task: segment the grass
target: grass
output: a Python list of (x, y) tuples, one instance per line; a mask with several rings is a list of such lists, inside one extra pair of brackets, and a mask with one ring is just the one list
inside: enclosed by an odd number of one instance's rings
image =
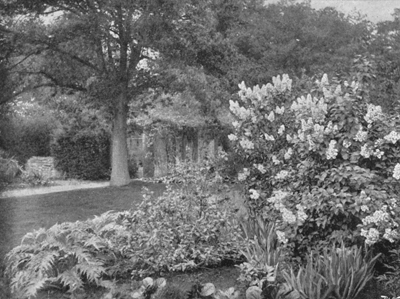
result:
[[(93, 189), (87, 189), (17, 198), (0, 199), (0, 231), (3, 237), (0, 242), (0, 253), (2, 258), (8, 250), (19, 244), (23, 235), (32, 230), (42, 227), (48, 228), (54, 224), (69, 221), (85, 220), (93, 216), (98, 215), (110, 210), (122, 211), (135, 207), (142, 199), (141, 189), (146, 187), (160, 195), (164, 190), (164, 185), (135, 181), (124, 187), (112, 187)], [(202, 283), (211, 282), (218, 288), (225, 289), (233, 286), (240, 291), (244, 299), (245, 289), (243, 284), (238, 283), (239, 270), (234, 266), (230, 265), (209, 269), (201, 269), (197, 271), (186, 273), (171, 273), (166, 275), (167, 282), (187, 291), (193, 283), (198, 282)], [(375, 281), (372, 281), (357, 299), (378, 299), (381, 295), (385, 294), (385, 290), (379, 288)], [(11, 298), (3, 272), (0, 267), (0, 299)], [(37, 299), (56, 299), (65, 297), (59, 290), (48, 290), (40, 293)], [(102, 297), (102, 290), (93, 288), (82, 295), (82, 299), (96, 299)], [(120, 284), (121, 289), (132, 289), (132, 281), (125, 281)]]

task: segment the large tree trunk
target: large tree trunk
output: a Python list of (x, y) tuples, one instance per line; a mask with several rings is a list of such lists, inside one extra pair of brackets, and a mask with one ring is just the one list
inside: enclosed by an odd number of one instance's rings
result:
[(117, 101), (114, 113), (113, 126), (112, 126), (111, 165), (112, 168), (110, 186), (120, 186), (127, 185), (130, 181), (128, 169), (128, 159), (127, 138), (126, 134), (127, 130), (127, 110), (128, 110), (126, 93), (122, 92)]

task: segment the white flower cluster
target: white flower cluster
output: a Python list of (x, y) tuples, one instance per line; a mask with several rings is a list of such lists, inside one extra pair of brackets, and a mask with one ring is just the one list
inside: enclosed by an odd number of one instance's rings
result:
[(377, 224), (378, 224), (381, 222), (385, 222), (389, 220), (389, 214), (386, 212), (382, 210), (376, 210), (373, 215), (367, 216), (363, 219), (362, 220), (363, 225), (367, 225), (372, 223)]
[(296, 204), (297, 212), (297, 219), (302, 222), (306, 220), (308, 217), (309, 216), (305, 213), (304, 208), (305, 207), (299, 204), (297, 206)]
[(382, 119), (383, 115), (381, 106), (376, 106), (372, 104), (368, 104), (367, 109), (367, 113), (364, 117), (364, 118), (367, 122), (369, 126), (371, 126), (373, 122)]
[(282, 163), (275, 155), (272, 155), (272, 161), (274, 165), (278, 165)]
[(384, 154), (384, 151), (377, 149), (376, 149), (373, 154), (375, 156), (379, 159), (381, 159)]
[(288, 209), (284, 207), (281, 207), (280, 211), (282, 214), (282, 220), (287, 223), (292, 224), (296, 223), (297, 219), (293, 212)]
[(293, 152), (292, 148), (289, 147), (286, 152), (285, 151), (284, 158), (285, 160), (289, 160), (291, 157), (293, 153)]
[(247, 179), (247, 178), (250, 174), (250, 172), (248, 168), (243, 168), (243, 171), (238, 174), (238, 179), (239, 181), (243, 181)]
[(361, 208), (361, 211), (366, 212), (370, 211), (369, 210), (369, 207), (367, 205), (363, 205), (359, 208)]
[(254, 143), (248, 139), (246, 138), (242, 138), (239, 142), (240, 146), (245, 150), (250, 150), (254, 149)]
[(361, 148), (360, 155), (364, 157), (364, 158), (368, 158), (373, 154), (373, 150), (367, 146), (369, 145), (368, 144), (364, 144)]
[(313, 128), (314, 126), (314, 124), (312, 118), (310, 118), (306, 121), (305, 119), (301, 119), (301, 127), (303, 132), (307, 131), (308, 130)]
[(398, 180), (400, 179), (400, 163), (397, 163), (394, 168), (393, 175), (394, 178)]
[(389, 135), (384, 136), (384, 139), (394, 144), (399, 140), (400, 140), (400, 134), (398, 132), (392, 131), (388, 134)]
[(284, 106), (280, 107), (277, 106), (275, 110), (275, 113), (279, 115), (283, 115), (285, 111), (285, 107)]
[(285, 232), (278, 230), (276, 230), (276, 234), (279, 242), (282, 244), (287, 244), (288, 240), (286, 237)]
[(282, 200), (289, 194), (288, 192), (284, 192), (279, 190), (280, 191), (273, 191), (273, 195), (269, 198), (266, 200), (270, 203), (274, 204), (276, 209), (278, 209), (279, 210), (282, 205)]
[(267, 141), (275, 141), (275, 140), (274, 136), (270, 135), (266, 133), (264, 133), (264, 136)]
[(322, 142), (324, 137), (324, 126), (318, 124), (314, 124), (313, 131), (312, 135), (314, 139), (320, 142)]
[(234, 134), (230, 134), (229, 133), (228, 138), (230, 141), (234, 141), (238, 140), (238, 137)]
[(239, 106), (238, 102), (230, 100), (229, 102), (230, 104), (230, 109), (234, 115), (236, 115), (240, 120), (244, 120), (251, 116), (251, 111), (247, 109), (244, 107)]
[(337, 141), (333, 140), (331, 140), (329, 144), (329, 146), (327, 150), (326, 155), (328, 160), (335, 159), (338, 153), (338, 150), (336, 148)]
[(343, 143), (343, 147), (348, 148), (351, 146), (351, 142), (348, 140), (344, 140)]
[(292, 81), (287, 74), (283, 74), (282, 79), (281, 78), (279, 74), (277, 77), (273, 77), (272, 79), (275, 90), (276, 90), (280, 92), (290, 91), (292, 87)]
[(368, 133), (362, 130), (362, 129), (361, 127), (354, 138), (355, 141), (364, 142), (367, 138)]
[(386, 239), (392, 243), (396, 240), (394, 239), (398, 239), (399, 235), (398, 233), (390, 228), (386, 228), (384, 233), (383, 238)]
[(283, 125), (282, 124), (278, 130), (278, 134), (281, 135), (283, 134), (285, 130), (285, 126)]
[(291, 108), (298, 116), (298, 119), (305, 117), (310, 117), (310, 113), (312, 118), (315, 122), (319, 123), (324, 120), (327, 113), (328, 106), (325, 102), (323, 98), (320, 99), (314, 98), (309, 94), (306, 98), (303, 96), (292, 103)]
[(259, 199), (260, 195), (255, 189), (251, 189), (249, 190), (250, 194), (250, 198), (255, 200)]
[(378, 230), (374, 228), (370, 228), (369, 230), (361, 229), (361, 236), (363, 236), (366, 238), (365, 243), (368, 245), (372, 245), (378, 241), (379, 239), (379, 232)]
[(275, 115), (273, 111), (271, 111), (267, 116), (266, 114), (266, 119), (271, 122), (274, 122), (275, 118)]
[(259, 170), (262, 174), (265, 174), (266, 172), (266, 170), (263, 164), (254, 164), (254, 167)]
[(279, 180), (282, 180), (286, 178), (289, 174), (289, 172), (285, 170), (281, 170), (280, 172), (276, 174), (275, 178)]

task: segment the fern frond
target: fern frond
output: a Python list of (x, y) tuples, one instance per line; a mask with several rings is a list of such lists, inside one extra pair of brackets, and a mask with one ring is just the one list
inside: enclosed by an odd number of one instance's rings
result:
[(77, 271), (76, 267), (74, 267), (70, 269), (61, 273), (57, 276), (56, 280), (60, 282), (63, 286), (68, 287), (71, 292), (74, 292), (83, 288), (83, 283), (80, 276)]
[(104, 272), (105, 274), (105, 269), (100, 261), (93, 261), (89, 263), (81, 263), (76, 265), (76, 270), (77, 268), (78, 273), (85, 276), (89, 281), (94, 282), (98, 285), (101, 277)]

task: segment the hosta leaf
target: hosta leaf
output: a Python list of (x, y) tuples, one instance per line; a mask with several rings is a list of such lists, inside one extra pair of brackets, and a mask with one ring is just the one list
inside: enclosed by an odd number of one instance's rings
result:
[(203, 285), (201, 289), (200, 295), (204, 297), (210, 296), (215, 293), (216, 290), (214, 285), (211, 283), (207, 283)]

